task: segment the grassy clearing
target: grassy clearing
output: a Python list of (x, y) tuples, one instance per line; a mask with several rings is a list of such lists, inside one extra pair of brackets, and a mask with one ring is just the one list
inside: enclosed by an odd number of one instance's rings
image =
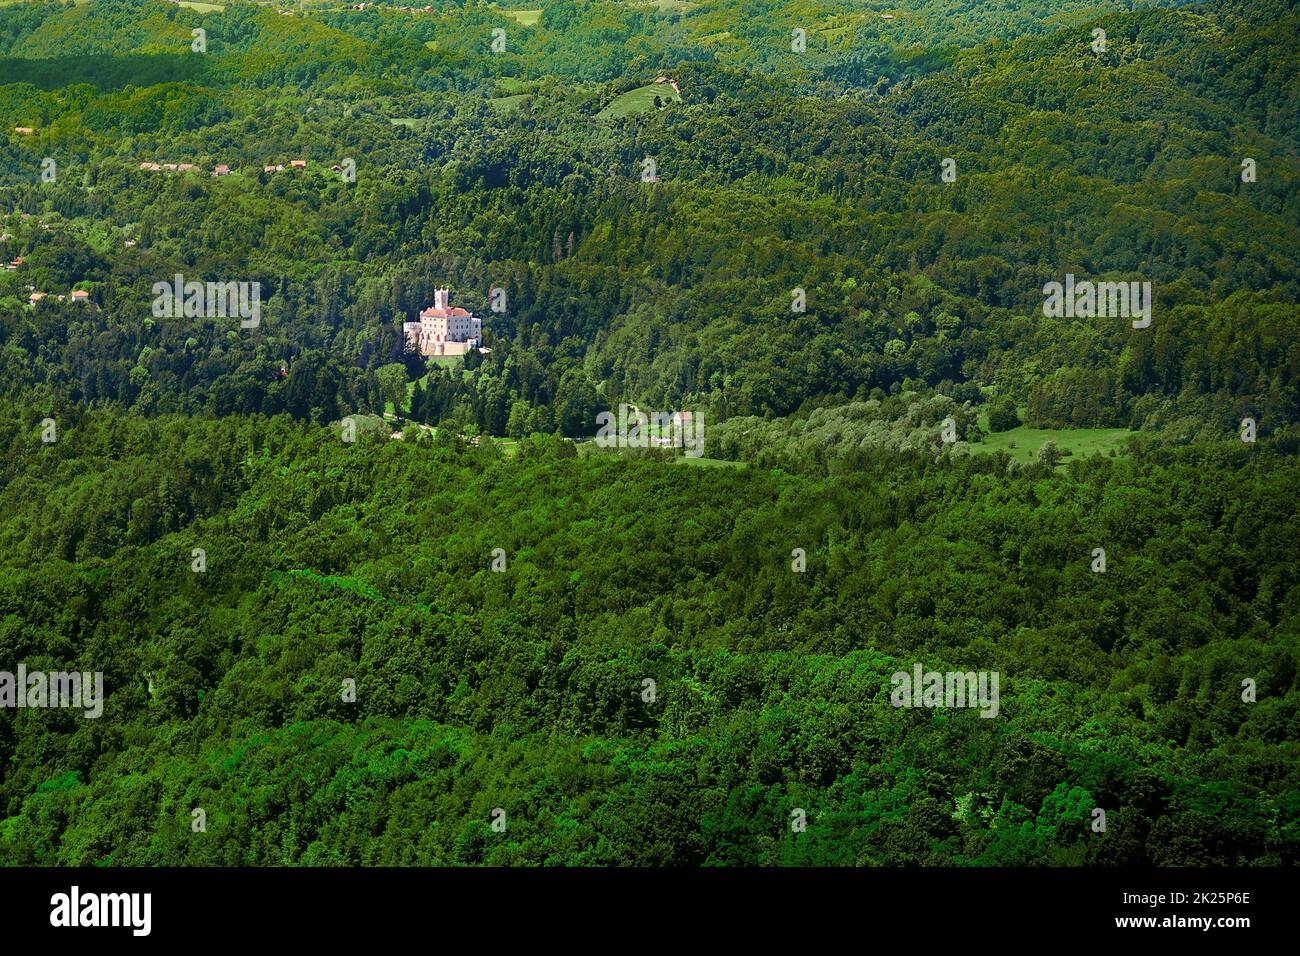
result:
[[(994, 454), (1001, 450), (1018, 460), (1034, 460), (1043, 444), (1050, 439), (1059, 447), (1077, 457), (1090, 457), (1094, 452), (1108, 457), (1112, 450), (1119, 457), (1125, 453), (1126, 438), (1135, 433), (1125, 428), (1037, 429), (1021, 426), (1008, 431), (986, 435), (983, 441), (969, 445), (972, 454)], [(987, 418), (981, 414), (980, 425), (987, 430)]]
[(700, 3), (687, 0), (644, 0), (635, 4), (641, 6), (652, 6), (660, 12), (675, 12), (684, 14), (700, 6)]
[[(431, 356), (426, 361), (432, 366), (452, 369), (463, 366), (464, 360), (463, 356)], [(406, 403), (408, 408), (417, 383), (423, 388), (427, 389), (429, 385), (430, 371), (416, 380), (408, 381), (406, 385)], [(386, 407), (391, 408), (391, 403), (386, 403)]]
[(405, 117), (401, 118), (389, 118), (389, 122), (394, 125), (404, 126), (408, 128), (416, 128), (424, 122), (422, 118), (416, 117)]
[(225, 8), (225, 5), (211, 3), (199, 2), (196, 0), (179, 0), (178, 6), (190, 8), (200, 13), (223, 12)]
[(491, 106), (498, 111), (504, 113), (510, 113), (517, 109), (531, 98), (531, 94), (516, 94), (493, 98), (488, 101)]
[(530, 27), (538, 24), (544, 12), (541, 8), (532, 10), (503, 10), (499, 11), (502, 15), (513, 19), (522, 26)]
[(633, 114), (649, 112), (656, 109), (654, 102), (657, 96), (664, 103), (672, 102), (681, 103), (683, 98), (668, 84), (650, 84), (627, 92), (616, 98), (598, 114), (596, 118), (613, 119)]

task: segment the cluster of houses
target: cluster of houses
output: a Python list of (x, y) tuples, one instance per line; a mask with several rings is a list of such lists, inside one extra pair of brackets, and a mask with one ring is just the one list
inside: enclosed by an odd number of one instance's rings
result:
[[(69, 296), (57, 295), (56, 300), (61, 302), (67, 300), (80, 303), (88, 303), (90, 300), (90, 293), (82, 290), (73, 290)], [(40, 301), (49, 297), (47, 293), (39, 291), (32, 290), (32, 287), (28, 287), (30, 291), (29, 300), (29, 304), (34, 305)]]
[[(402, 12), (416, 12), (433, 13), (433, 6), (418, 7), (408, 6), (403, 6), (394, 8)], [(373, 7), (376, 4), (368, 2), (353, 4), (352, 9), (360, 11)]]
[[(195, 172), (200, 171), (200, 167), (192, 163), (170, 163), (140, 162), (139, 170), (153, 172)], [(222, 163), (215, 165), (211, 175), (215, 177), (223, 177), (231, 174), (231, 167), (227, 164)], [(284, 164), (263, 165), (263, 173), (283, 172), (286, 168)], [(295, 169), (305, 169), (309, 163), (304, 159), (297, 159), (289, 161), (288, 168)], [(334, 165), (331, 170), (336, 172), (341, 171), (342, 166)]]
[[(90, 300), (90, 293), (82, 290), (74, 290), (68, 295), (58, 295), (54, 297), (58, 301), (69, 301), (87, 304)], [(29, 293), (28, 300), (29, 304), (33, 305), (49, 297), (48, 293), (35, 290), (33, 285), (26, 288)], [(6, 271), (12, 272), (17, 270), (24, 264), (25, 260), (23, 256), (17, 256), (2, 265)], [(8, 241), (14, 237), (7, 232), (0, 235), (0, 242)], [(21, 214), (24, 219), (31, 218), (30, 214)]]
[(142, 162), (139, 167), (141, 170), (157, 172), (165, 170), (170, 171), (189, 172), (198, 171), (199, 167), (195, 164), (189, 163), (167, 163), (161, 164), (150, 162)]

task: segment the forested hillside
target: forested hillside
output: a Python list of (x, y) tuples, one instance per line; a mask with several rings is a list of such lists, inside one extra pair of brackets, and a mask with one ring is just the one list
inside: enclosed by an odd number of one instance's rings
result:
[[(152, 0), (110, 0), (39, 15), (26, 3), (0, 9), (9, 40), (9, 78), (35, 63), (38, 83), (0, 87), (0, 124), (34, 129), (3, 144), (5, 258), (25, 261), (0, 277), (6, 394), (22, 401), (106, 402), (140, 414), (282, 412), (323, 422), (380, 406), (371, 371), (401, 358), (400, 326), (444, 283), (486, 322), (491, 356), (434, 409), (409, 411), (432, 424), (455, 412), (496, 436), (557, 429), (580, 438), (599, 409), (626, 400), (733, 415), (798, 414), (818, 405), (921, 389), (979, 402), (994, 392), (1027, 407), (1031, 424), (1166, 430), (1172, 440), (1225, 437), (1249, 414), (1266, 434), (1297, 422), (1296, 204), (1296, 14), (1286, 5), (1220, 3), (1107, 15), (1108, 53), (1091, 54), (1087, 24), (959, 49), (923, 72), (883, 64), (912, 48), (873, 45), (866, 25), (853, 51), (877, 50), (869, 85), (792, 53), (721, 60), (691, 30), (723, 10), (668, 14), (626, 5), (548, 6), (536, 28), (512, 26), (505, 54), (487, 51), (490, 24), (514, 22), (482, 7), (413, 15), (381, 8), (293, 18), (246, 4), (204, 15)], [(266, 323), (250, 335), (209, 324), (149, 322), (152, 283), (177, 273), (261, 281)], [(1155, 313), (1149, 330), (1108, 319), (1045, 319), (1041, 287), (1069, 273), (1152, 283)], [(582, 48), (584, 64), (617, 57), (599, 24), (611, 17), (640, 42), (668, 45), (608, 82), (590, 82), (538, 40)], [(645, 82), (659, 69), (674, 73), (684, 102), (609, 121), (594, 116), (625, 87)], [(102, 56), (44, 59), (93, 12)], [(75, 287), (90, 290), (95, 313), (54, 299)], [(164, 174), (138, 165), (193, 161), (202, 173)], [(209, 52), (190, 54), (184, 40), (201, 23)], [(506, 310), (487, 311), (491, 287), (506, 290)], [(261, 172), (295, 157), (309, 162), (304, 170)], [(1243, 156), (1258, 164), (1256, 182), (1240, 181)], [(55, 182), (39, 181), (45, 156), (58, 163)], [(52, 294), (33, 310), (24, 308), (30, 288)], [(645, 158), (654, 159), (659, 182), (640, 181)], [(791, 314), (792, 289), (805, 290), (805, 312)], [(355, 183), (329, 169), (353, 159)], [(955, 161), (956, 182), (941, 180), (943, 159)], [(236, 170), (229, 178), (207, 175), (220, 162)]]
[[(90, 413), (47, 448), (23, 428), (6, 429), (0, 535), (9, 564), (0, 580), (4, 654), (39, 665), (106, 666), (111, 707), (102, 720), (27, 710), (0, 725), (6, 811), (0, 851), (8, 861), (64, 863), (927, 864), (1176, 864), (1297, 862), (1297, 627), (1300, 476), (1290, 456), (1229, 446), (1128, 461), (1093, 460), (1054, 476), (1042, 465), (1007, 480), (1000, 459), (939, 462), (915, 454), (831, 479), (539, 453), (523, 463), (459, 444), (426, 447), (382, 440), (349, 445), (289, 418), (137, 421)], [(889, 675), (916, 660), (1003, 673), (1001, 716), (923, 716), (888, 705)], [(1106, 575), (1089, 571), (1089, 552), (1102, 543), (1110, 556)], [(1085, 825), (1097, 805), (1110, 815), (1100, 838)], [(794, 807), (810, 815), (804, 834), (784, 825)], [(1259, 702), (1241, 702), (1241, 678), (1258, 682)], [(792, 548), (807, 550), (807, 573), (790, 572)], [(192, 808), (206, 810), (207, 833), (191, 833)], [(495, 807), (509, 815), (505, 834), (487, 826)], [(342, 703), (338, 688), (355, 679), (356, 703)], [(192, 548), (205, 549), (206, 572), (193, 572)], [(495, 548), (506, 552), (505, 572), (490, 570)]]
[[(1292, 865), (1300, 852), (1300, 569), (1300, 272), (1300, 15), (1293, 0), (1173, 2), (752, 0), (377, 4), (94, 0), (0, 5), (0, 496), (0, 666), (105, 672), (105, 714), (0, 708), (0, 862), (26, 864)], [(626, 405), (693, 413), (704, 428), (704, 457), (593, 448), (599, 414)], [(998, 717), (891, 707), (891, 674), (924, 667), (1001, 673)], [(402, 330), (441, 290), (482, 320), (484, 351), (433, 359), (408, 349)], [(259, 284), (260, 319), (158, 315), (156, 285), (174, 278)], [(1150, 322), (1126, 315), (1046, 314), (1045, 287), (1068, 279), (1150, 286)]]

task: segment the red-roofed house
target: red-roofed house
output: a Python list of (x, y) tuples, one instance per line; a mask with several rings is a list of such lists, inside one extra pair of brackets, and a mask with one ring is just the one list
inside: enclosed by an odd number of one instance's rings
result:
[(77, 302), (88, 302), (90, 298), (90, 293), (82, 290), (74, 290), (71, 294), (72, 301)]
[(481, 344), (481, 320), (462, 308), (449, 306), (449, 290), (436, 288), (434, 305), (420, 312), (418, 321), (404, 323), (403, 328), (408, 348), (417, 351), (423, 356), (440, 355), (463, 355)]

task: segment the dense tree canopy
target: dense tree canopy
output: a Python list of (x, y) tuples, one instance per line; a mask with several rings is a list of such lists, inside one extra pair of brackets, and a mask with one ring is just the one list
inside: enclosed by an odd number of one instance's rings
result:
[[(1300, 854), (1300, 513), (1300, 324), (1297, 11), (1289, 1), (916, 0), (888, 17), (853, 0), (538, 0), (540, 19), (481, 3), (276, 5), (44, 0), (0, 5), (0, 273), (0, 665), (104, 672), (103, 717), (56, 709), (0, 709), (0, 864), (1293, 865)], [(1000, 715), (893, 707), (891, 676), (914, 667), (1001, 675)], [(599, 415), (627, 405), (697, 416), (706, 453), (594, 447)], [(260, 320), (160, 314), (155, 285), (177, 277), (258, 284)], [(483, 321), (483, 351), (421, 357), (401, 331), (441, 288)], [(1045, 311), (1045, 285), (1067, 281), (1152, 284), (1152, 319)]]

